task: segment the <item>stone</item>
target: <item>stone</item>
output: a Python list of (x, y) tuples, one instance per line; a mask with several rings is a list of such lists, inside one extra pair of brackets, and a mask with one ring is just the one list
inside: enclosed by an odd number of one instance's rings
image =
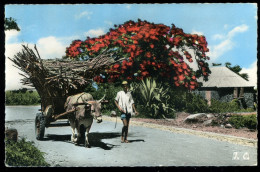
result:
[(115, 111), (111, 111), (110, 116), (111, 114), (111, 118), (112, 117), (116, 116), (116, 112)]
[(193, 114), (188, 116), (184, 121), (184, 122), (191, 123), (193, 122), (197, 122), (201, 119), (207, 116), (206, 115), (205, 113), (199, 113), (197, 114)]
[(11, 140), (17, 142), (18, 138), (18, 133), (16, 129), (12, 128), (8, 129), (7, 127), (5, 131), (5, 136), (7, 140)]
[(207, 116), (206, 114), (207, 118), (213, 118), (215, 116), (212, 114), (207, 114)]
[(231, 124), (227, 124), (226, 123), (225, 128), (232, 128), (232, 125)]
[(226, 116), (227, 117), (231, 117), (233, 115), (231, 113), (227, 113)]
[(214, 114), (215, 117), (218, 117), (220, 115), (218, 114)]
[(222, 123), (220, 126), (221, 128), (225, 128), (225, 127)]
[(210, 126), (212, 122), (212, 119), (208, 120), (203, 122), (203, 125), (208, 126)]

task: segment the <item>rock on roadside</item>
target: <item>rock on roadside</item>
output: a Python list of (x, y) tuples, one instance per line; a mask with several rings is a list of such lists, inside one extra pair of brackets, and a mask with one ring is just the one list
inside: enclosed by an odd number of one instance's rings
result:
[(204, 113), (196, 113), (198, 114), (193, 114), (188, 116), (184, 121), (184, 122), (189, 123), (199, 122), (201, 119), (206, 118), (207, 118), (207, 115)]

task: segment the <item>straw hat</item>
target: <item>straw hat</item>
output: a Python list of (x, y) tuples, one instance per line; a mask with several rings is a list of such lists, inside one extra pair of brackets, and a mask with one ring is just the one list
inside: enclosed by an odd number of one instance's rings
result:
[(122, 84), (123, 85), (127, 85), (129, 83), (127, 81), (123, 81)]

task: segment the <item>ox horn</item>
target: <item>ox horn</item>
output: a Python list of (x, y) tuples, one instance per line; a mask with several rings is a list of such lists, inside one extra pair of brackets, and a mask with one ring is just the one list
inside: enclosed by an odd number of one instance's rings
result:
[(105, 98), (106, 94), (99, 100), (98, 101), (99, 103)]

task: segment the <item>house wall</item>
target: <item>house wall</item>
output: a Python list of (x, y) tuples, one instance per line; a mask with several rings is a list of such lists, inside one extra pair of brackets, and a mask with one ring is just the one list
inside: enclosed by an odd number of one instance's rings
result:
[[(234, 96), (234, 88), (201, 88), (198, 90), (196, 90), (192, 92), (201, 96), (206, 99), (206, 91), (211, 91), (211, 99), (220, 100), (218, 101), (225, 102), (230, 102), (233, 100)], [(244, 108), (253, 108), (254, 106), (254, 91), (253, 87), (249, 87), (251, 88), (244, 88), (244, 98), (243, 103), (247, 106)]]
[(247, 106), (247, 107), (254, 108), (254, 102), (256, 97), (255, 96), (253, 87), (251, 88), (245, 88), (244, 93), (244, 99)]
[(219, 100), (223, 102), (231, 102), (233, 100), (234, 96), (233, 97), (234, 88), (218, 88), (217, 91), (219, 95)]

